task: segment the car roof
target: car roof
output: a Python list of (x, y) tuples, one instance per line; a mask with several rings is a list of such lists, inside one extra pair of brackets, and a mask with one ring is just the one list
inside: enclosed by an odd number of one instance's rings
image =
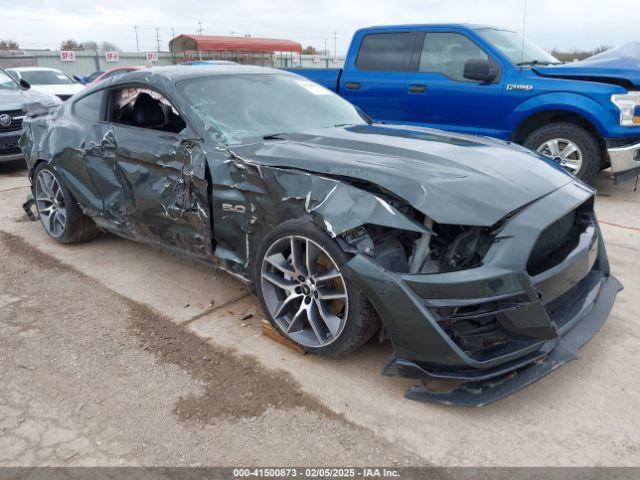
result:
[(511, 31), (510, 29), (491, 25), (460, 23), (433, 23), (431, 24), (417, 24), (395, 25), (386, 25), (372, 26), (360, 29), (359, 31), (395, 29), (399, 29), (416, 30), (422, 28), (431, 28), (435, 27), (442, 28), (457, 28), (470, 30), (489, 29)]
[(164, 89), (175, 87), (176, 83), (184, 80), (229, 75), (248, 75), (271, 74), (294, 76), (294, 74), (279, 69), (245, 65), (232, 64), (228, 65), (202, 65), (195, 68), (189, 65), (161, 66), (132, 71), (97, 82), (89, 84), (86, 94), (99, 90), (138, 82)]
[(285, 71), (273, 68), (244, 65), (234, 64), (224, 65), (200, 65), (197, 69), (188, 65), (162, 66), (149, 68), (133, 71), (116, 77), (118, 82), (144, 79), (152, 83), (154, 79), (165, 79), (174, 82), (196, 78), (226, 75), (279, 74), (288, 75)]
[(127, 66), (118, 66), (110, 68), (104, 71), (104, 73), (115, 71), (125, 70), (132, 71), (142, 69), (145, 67), (141, 66), (129, 65)]
[(61, 70), (45, 67), (16, 67), (12, 68), (8, 68), (7, 70), (18, 71), (16, 72), (35, 71), (48, 71), (61, 72)]

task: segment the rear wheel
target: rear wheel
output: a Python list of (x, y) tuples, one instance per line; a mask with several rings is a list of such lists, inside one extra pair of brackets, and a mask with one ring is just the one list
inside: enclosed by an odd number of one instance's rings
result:
[(54, 168), (44, 162), (37, 167), (34, 177), (34, 185), (33, 190), (36, 206), (42, 225), (49, 236), (62, 243), (75, 243), (89, 240), (95, 237), (98, 232), (96, 225), (90, 218), (83, 214), (75, 199), (66, 187), (63, 181)]
[(284, 335), (308, 352), (324, 355), (339, 355), (351, 352), (371, 338), (379, 327), (379, 320), (372, 307), (361, 290), (346, 279), (343, 273), (343, 266), (349, 258), (332, 239), (312, 223), (299, 220), (293, 220), (282, 224), (266, 236), (258, 252), (256, 270), (256, 289), (262, 307), (271, 323)]
[(593, 185), (596, 177), (601, 169), (602, 160), (601, 149), (597, 138), (582, 126), (568, 122), (555, 122), (537, 129), (529, 135), (524, 144), (528, 148), (543, 154), (556, 162), (568, 171), (575, 175), (586, 183)]

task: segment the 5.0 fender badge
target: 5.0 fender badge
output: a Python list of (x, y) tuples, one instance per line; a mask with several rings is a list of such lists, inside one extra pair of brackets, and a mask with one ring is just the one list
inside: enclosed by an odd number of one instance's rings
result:
[(222, 203), (222, 210), (227, 212), (231, 212), (243, 214), (246, 210), (245, 206), (238, 204), (239, 205), (234, 205), (226, 203)]
[(528, 91), (533, 90), (533, 85), (525, 84), (508, 84), (506, 87), (507, 91)]

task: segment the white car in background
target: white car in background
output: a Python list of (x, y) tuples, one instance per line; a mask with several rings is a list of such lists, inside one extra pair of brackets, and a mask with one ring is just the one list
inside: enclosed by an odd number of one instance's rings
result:
[(15, 68), (5, 69), (11, 75), (15, 75), (15, 79), (18, 81), (22, 79), (26, 80), (31, 86), (35, 90), (55, 95), (64, 101), (73, 95), (83, 90), (84, 86), (76, 82), (62, 71), (53, 68), (35, 67), (19, 67)]

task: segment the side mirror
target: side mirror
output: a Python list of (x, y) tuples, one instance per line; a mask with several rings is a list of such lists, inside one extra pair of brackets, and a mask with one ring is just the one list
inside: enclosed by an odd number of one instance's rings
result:
[(73, 79), (78, 83), (83, 84), (85, 84), (85, 82), (82, 78), (77, 76), (78, 75), (73, 75)]
[(29, 82), (22, 78), (18, 81), (20, 85), (23, 89), (28, 90), (32, 87), (31, 86)]
[(465, 64), (463, 75), (466, 79), (477, 81), (484, 83), (491, 83), (498, 77), (498, 69), (487, 60), (479, 59), (470, 59)]

